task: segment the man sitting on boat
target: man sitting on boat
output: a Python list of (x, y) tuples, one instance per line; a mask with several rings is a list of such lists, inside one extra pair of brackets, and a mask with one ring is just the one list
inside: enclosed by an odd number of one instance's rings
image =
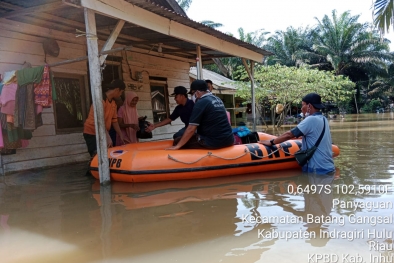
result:
[(189, 125), (182, 137), (174, 140), (174, 146), (167, 149), (172, 150), (177, 150), (182, 148), (195, 149), (201, 148), (216, 149), (227, 147), (234, 144), (234, 138), (231, 127), (227, 119), (226, 110), (223, 103), (220, 99), (209, 92), (207, 84), (204, 80), (197, 80), (192, 82), (189, 94), (194, 95), (198, 99), (195, 104), (189, 121)]
[(173, 135), (173, 139), (175, 139), (182, 136), (189, 124), (189, 120), (194, 106), (194, 102), (187, 97), (187, 89), (182, 86), (178, 86), (174, 88), (174, 92), (170, 95), (175, 96), (175, 100), (177, 105), (170, 117), (165, 119), (157, 124), (152, 124), (146, 129), (150, 132), (159, 127), (169, 124), (174, 121), (180, 116), (181, 121), (186, 125), (184, 127)]

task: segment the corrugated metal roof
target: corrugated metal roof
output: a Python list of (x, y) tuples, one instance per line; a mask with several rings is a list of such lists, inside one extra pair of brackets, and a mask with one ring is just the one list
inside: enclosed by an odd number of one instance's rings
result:
[[(215, 89), (228, 89), (235, 90), (237, 89), (236, 82), (221, 75), (212, 71), (205, 69), (203, 69), (203, 78), (211, 80)], [(193, 79), (197, 79), (197, 71), (196, 67), (191, 67), (189, 72), (189, 76)]]
[(238, 45), (263, 55), (266, 56), (272, 55), (272, 53), (265, 50), (249, 43), (244, 42), (232, 36), (226, 34), (213, 28), (207, 26), (201, 23), (191, 20), (191, 19), (164, 7), (154, 2), (159, 0), (152, 1), (146, 0), (126, 0), (129, 2), (156, 14), (157, 14), (175, 21), (193, 28), (227, 41)]
[[(27, 1), (19, 0), (2, 0), (0, 7), (0, 15), (6, 15), (8, 20), (20, 22), (69, 33), (75, 33), (76, 29), (84, 31), (85, 27), (83, 9), (67, 5), (62, 5), (62, 0), (31, 0)], [(151, 50), (159, 43), (163, 43), (163, 53), (192, 60), (195, 60), (196, 52), (196, 44), (167, 35), (139, 26), (130, 23), (126, 23), (121, 32), (116, 42), (125, 45), (132, 45), (139, 48), (147, 50)], [(272, 54), (265, 50), (248, 43), (246, 43), (219, 31), (187, 18), (186, 14), (179, 7), (174, 0), (126, 0), (130, 3), (151, 12), (216, 37), (223, 40), (245, 48), (265, 56)], [(96, 17), (98, 36), (100, 40), (106, 41), (108, 37), (118, 20), (108, 16), (97, 14)], [(215, 50), (201, 46), (202, 59), (205, 63), (215, 57), (226, 57), (231, 56), (219, 50)], [(27, 8), (33, 8), (39, 7), (36, 11), (21, 15), (15, 15), (16, 12), (22, 12)], [(40, 8), (45, 5), (54, 6), (56, 8), (44, 9)], [(10, 13), (14, 15), (7, 17)]]

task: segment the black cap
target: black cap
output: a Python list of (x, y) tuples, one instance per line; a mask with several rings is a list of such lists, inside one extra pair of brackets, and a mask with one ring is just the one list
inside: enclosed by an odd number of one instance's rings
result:
[(203, 91), (207, 91), (208, 89), (207, 83), (203, 80), (196, 80), (192, 82), (189, 93), (190, 95), (192, 92), (193, 91), (198, 91), (196, 90)]
[(320, 109), (325, 108), (325, 106), (321, 103), (321, 99), (320, 95), (319, 95), (315, 93), (310, 93), (303, 97), (302, 101), (304, 101), (306, 103), (312, 104), (315, 108)]
[(110, 89), (120, 88), (118, 89), (124, 90), (126, 87), (125, 83), (123, 81), (119, 79), (116, 79), (114, 80), (109, 84), (105, 86)]
[(186, 95), (187, 93), (187, 89), (183, 86), (178, 86), (174, 88), (174, 92), (171, 95), (173, 96), (179, 94), (181, 94)]

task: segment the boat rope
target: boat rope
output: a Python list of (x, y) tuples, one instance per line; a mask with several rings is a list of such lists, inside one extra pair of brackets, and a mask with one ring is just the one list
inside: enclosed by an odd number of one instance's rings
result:
[(285, 153), (286, 154), (291, 155), (289, 156), (293, 156), (296, 155), (289, 152), (287, 152), (281, 147), (280, 146), (281, 151)]
[(173, 161), (179, 162), (185, 164), (193, 164), (207, 157), (214, 157), (225, 160), (235, 160), (240, 158), (244, 156), (249, 153), (248, 152), (247, 149), (245, 149), (243, 154), (233, 158), (227, 158), (216, 155), (211, 152), (209, 152), (204, 156), (201, 157), (194, 161), (190, 162), (186, 162), (179, 160), (174, 157), (173, 157), (170, 155), (168, 155), (168, 159), (175, 160)]
[(249, 153), (255, 157), (259, 159), (267, 158), (274, 154), (280, 150), (287, 154), (294, 156), (292, 155), (295, 155), (288, 152), (287, 152), (280, 146), (274, 151), (272, 151), (272, 152), (265, 156), (260, 156), (254, 153), (255, 152), (251, 152), (246, 148), (245, 147), (244, 152), (243, 154), (233, 158), (227, 158), (216, 155), (211, 152), (209, 152), (205, 155), (201, 157), (194, 161), (188, 162), (182, 161), (170, 155), (168, 155), (168, 159), (170, 159), (180, 163), (187, 164), (192, 164), (196, 163), (201, 160), (207, 157), (214, 157), (225, 160), (235, 160), (240, 158), (248, 154)]

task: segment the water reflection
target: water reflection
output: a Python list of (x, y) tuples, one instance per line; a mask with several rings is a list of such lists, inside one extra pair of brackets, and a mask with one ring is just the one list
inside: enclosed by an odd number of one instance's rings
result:
[[(370, 218), (379, 216), (391, 217), (394, 210), (382, 207), (358, 207), (334, 205), (334, 202), (364, 203), (369, 202), (393, 202), (394, 162), (393, 137), (394, 129), (393, 114), (384, 113), (354, 116), (347, 115), (345, 119), (330, 121), (333, 140), (341, 149), (341, 155), (334, 161), (338, 169), (334, 177), (317, 177), (302, 175), (298, 170), (210, 179), (136, 184), (114, 183), (106, 188), (99, 187), (97, 180), (84, 176), (86, 164), (16, 174), (3, 177), (0, 183), (0, 251), (3, 262), (233, 262), (308, 262), (309, 255), (322, 253), (339, 255), (339, 262), (346, 262), (341, 257), (346, 255), (362, 257), (365, 262), (372, 262), (370, 256), (383, 256), (390, 260), (393, 255), (393, 224), (384, 223), (373, 225), (369, 222), (349, 223), (351, 216)], [(350, 185), (375, 187), (385, 186), (388, 190), (350, 193)], [(326, 219), (344, 217), (345, 224), (327, 220), (307, 222), (308, 214)], [(266, 233), (275, 231), (281, 234), (304, 234), (290, 239), (259, 234)], [(257, 221), (250, 218), (293, 218), (295, 222), (267, 221)], [(330, 192), (304, 191), (315, 186), (328, 186), (337, 190)], [(340, 238), (320, 233), (339, 231), (349, 234)], [(364, 236), (349, 240), (349, 235), (360, 230)], [(304, 189), (298, 193), (293, 191), (297, 189)]]
[(304, 218), (306, 230), (310, 233), (313, 233), (313, 237), (308, 241), (312, 246), (322, 247), (326, 245), (329, 239), (328, 235), (324, 235), (328, 228), (322, 224), (331, 220), (330, 215), (332, 207), (333, 195), (332, 186), (334, 179), (334, 175), (321, 175), (317, 176), (313, 174), (308, 174), (302, 177), (307, 180), (306, 184), (300, 184), (303, 190), (305, 206), (304, 211)]

